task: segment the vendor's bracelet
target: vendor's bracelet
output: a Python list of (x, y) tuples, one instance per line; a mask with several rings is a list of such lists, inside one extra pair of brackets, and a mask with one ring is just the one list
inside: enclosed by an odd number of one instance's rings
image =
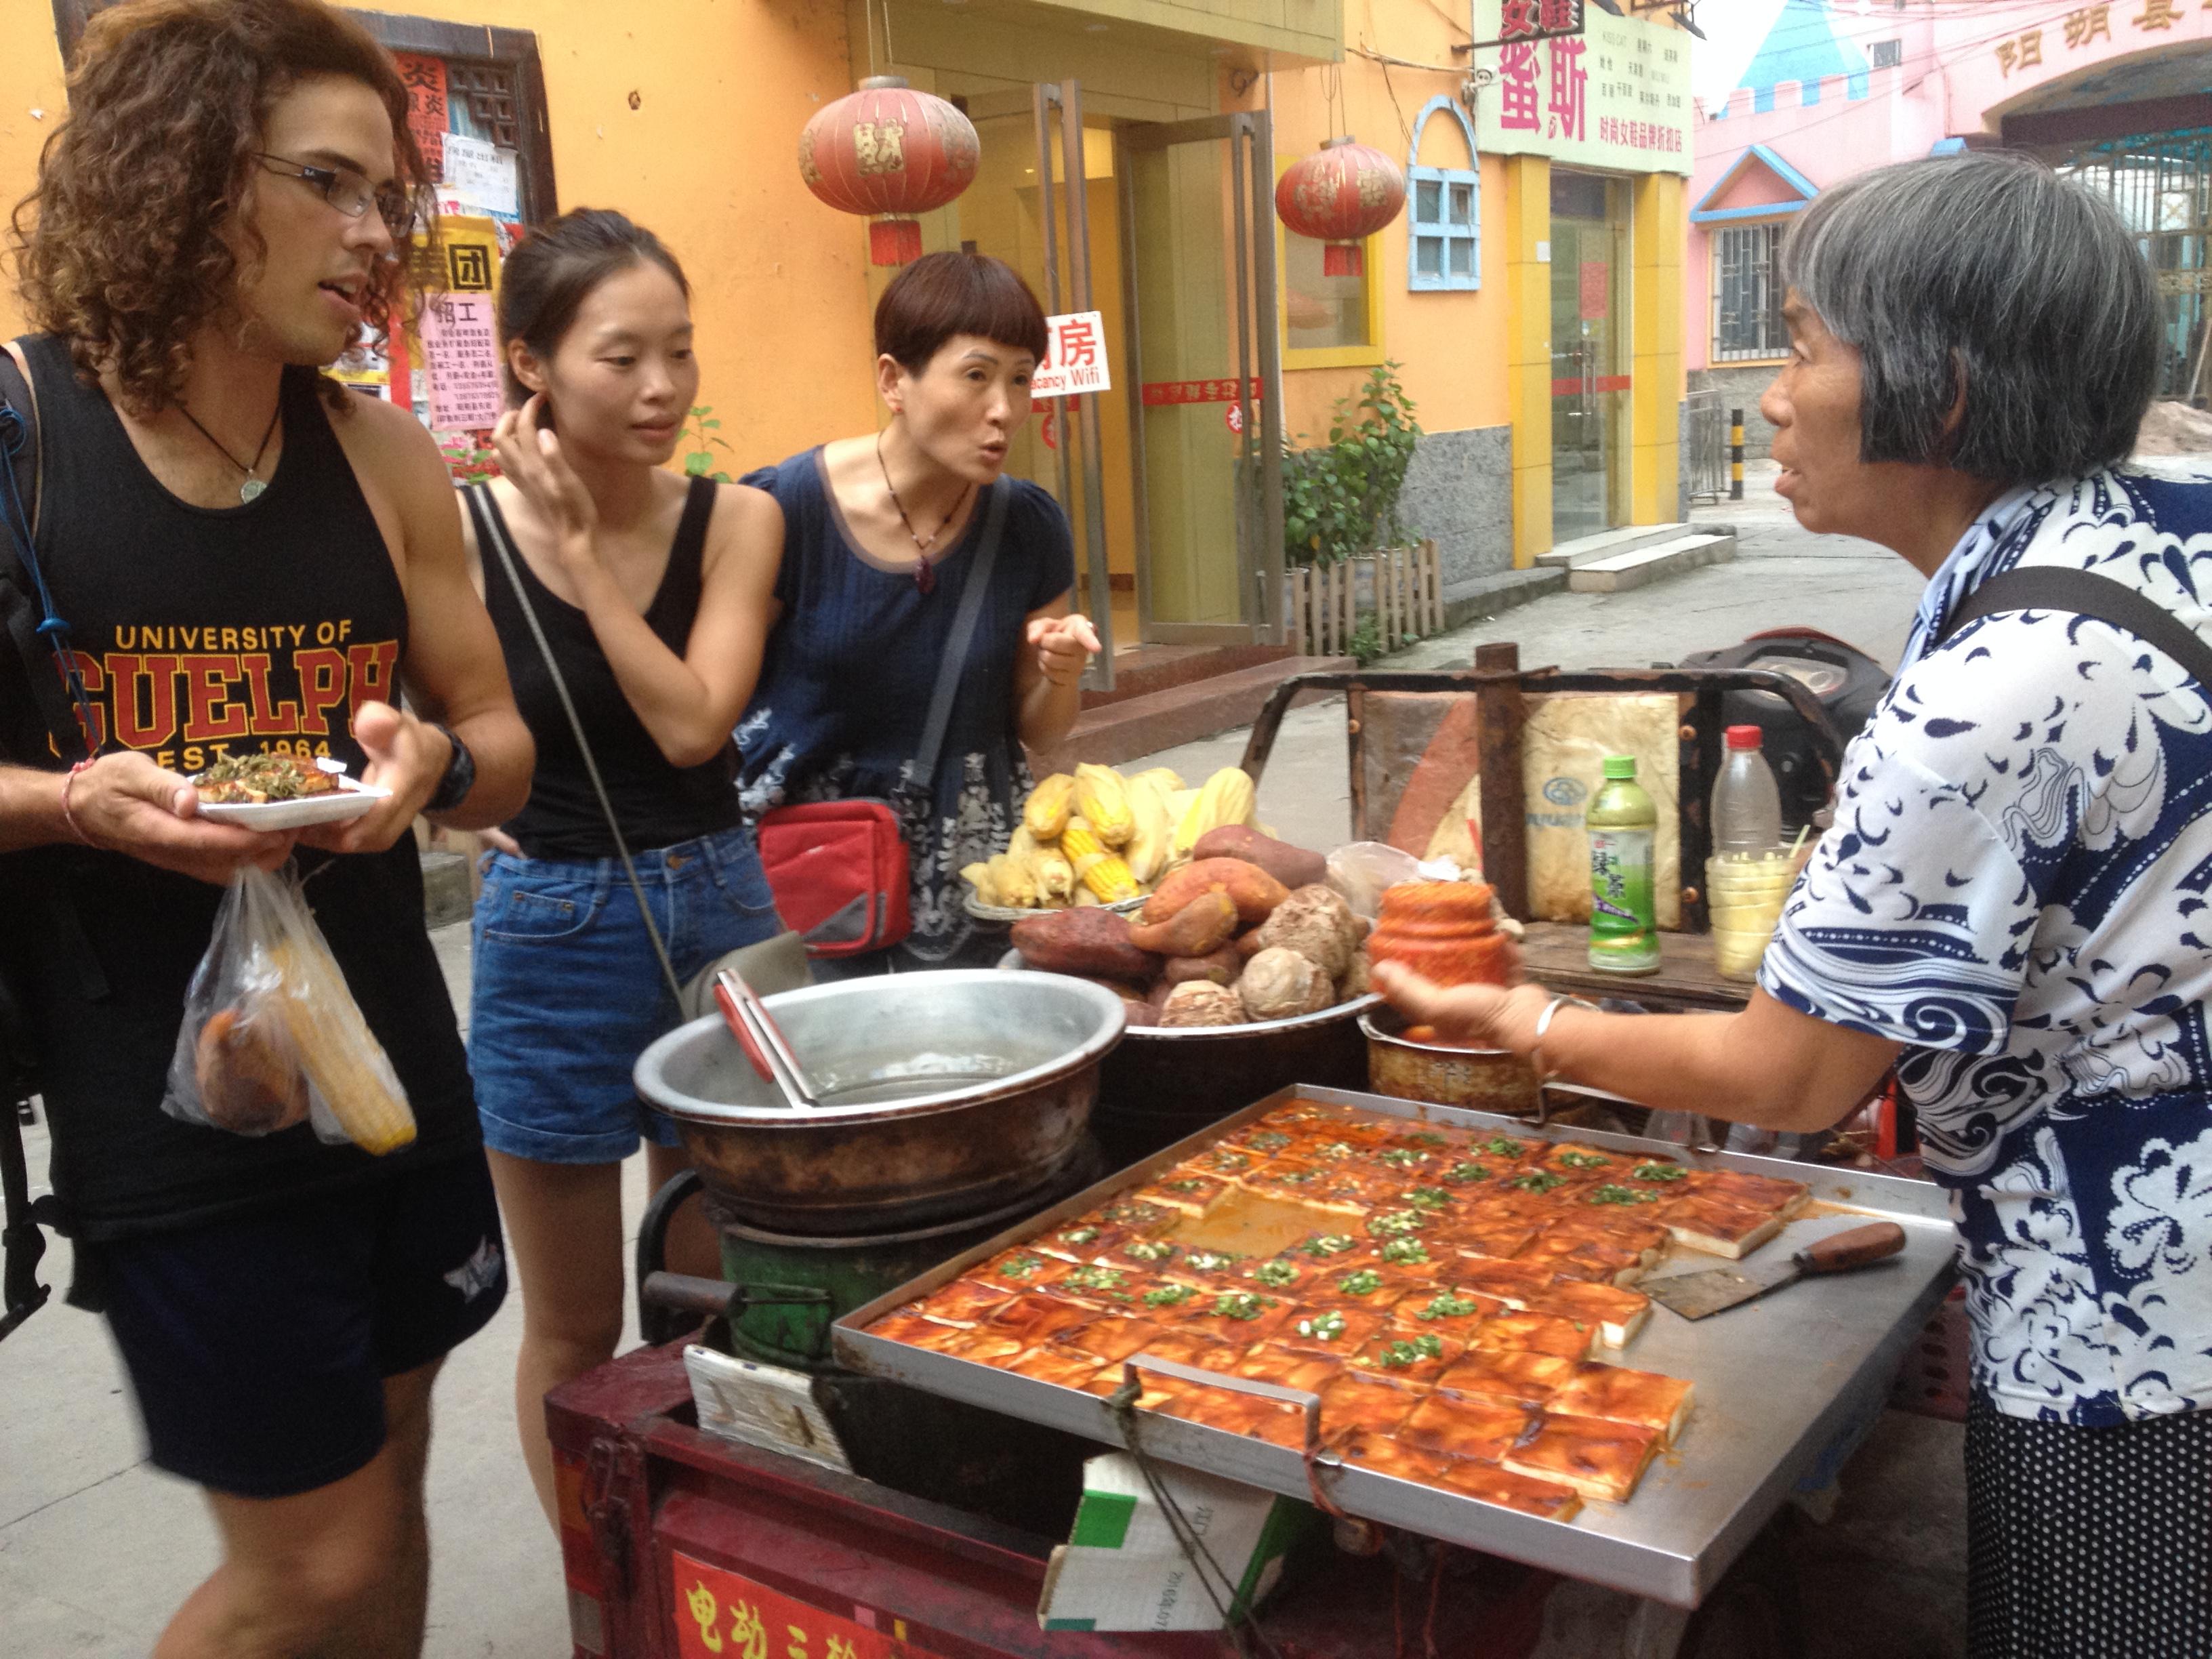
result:
[(66, 825), (79, 842), (88, 847), (94, 845), (90, 837), (75, 818), (71, 807), (70, 794), (76, 777), (90, 768), (94, 763), (91, 758), (74, 763), (64, 776), (60, 794), (60, 806)]
[(1529, 1060), (1540, 1087), (1551, 1082), (1560, 1074), (1558, 1068), (1546, 1066), (1543, 1061), (1543, 1044), (1556, 1015), (1562, 1007), (1570, 1006), (1595, 1010), (1597, 1005), (1575, 996), (1562, 994), (1553, 997), (1538, 1017)]

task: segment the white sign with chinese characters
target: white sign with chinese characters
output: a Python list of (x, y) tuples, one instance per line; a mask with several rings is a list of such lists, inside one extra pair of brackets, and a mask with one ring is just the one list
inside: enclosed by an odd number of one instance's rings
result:
[(1091, 311), (1048, 317), (1048, 355), (1032, 376), (1030, 393), (1036, 399), (1107, 392), (1112, 389), (1102, 313)]
[(444, 182), (460, 201), (496, 215), (514, 215), (519, 211), (519, 176), (516, 153), (483, 140), (456, 133), (447, 134), (443, 143)]
[(1504, 42), (1477, 54), (1479, 67), (1491, 71), (1476, 96), (1478, 149), (1492, 154), (1540, 154), (1558, 161), (1628, 172), (1690, 173), (1693, 167), (1690, 35), (1665, 22), (1610, 15), (1593, 6), (1585, 8), (1585, 33), (1578, 37), (1536, 38), (1543, 20), (1543, 0), (1473, 0), (1473, 25), (1476, 40)]

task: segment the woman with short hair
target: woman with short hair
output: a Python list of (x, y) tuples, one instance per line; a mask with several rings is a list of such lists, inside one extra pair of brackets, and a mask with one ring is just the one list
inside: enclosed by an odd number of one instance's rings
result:
[(1079, 712), (1079, 677), (1099, 641), (1086, 619), (1072, 614), (1073, 544), (1065, 513), (1044, 489), (1015, 478), (981, 609), (959, 674), (950, 726), (931, 777), (914, 778), (925, 720), (985, 522), (984, 502), (1003, 472), (1012, 437), (1030, 418), (1030, 380), (1048, 345), (1044, 313), (1020, 276), (1000, 259), (964, 252), (939, 252), (913, 263), (887, 287), (875, 311), (876, 386), (890, 417), (881, 429), (804, 451), (745, 480), (768, 491), (782, 514), (783, 553), (775, 594), (780, 617), (751, 704), (737, 733), (743, 757), (741, 798), (749, 819), (786, 804), (902, 796), (915, 784), (930, 803), (909, 836), (911, 933), (902, 945), (813, 964), (821, 977), (919, 968), (990, 965), (999, 950), (975, 938), (957, 871), (1005, 849), (1031, 782), (1023, 749), (1045, 750), (1064, 738)]
[(2212, 1066), (2204, 1005), (2212, 989), (2212, 720), (2203, 636), (2212, 634), (2212, 477), (2155, 477), (2124, 464), (2154, 389), (2162, 321), (2152, 277), (2132, 235), (2104, 202), (2023, 157), (1994, 154), (1890, 167), (1828, 189), (1804, 210), (1782, 251), (1792, 355), (1764, 399), (1784, 494), (1806, 528), (1887, 544), (1930, 579), (1896, 681), (1844, 763), (1835, 820), (1793, 893), (1743, 1013), (1621, 1019), (1524, 988), (1438, 989), (1391, 969), (1376, 976), (1395, 1003), (1452, 1036), (1501, 1042), (1581, 1084), (1781, 1131), (1827, 1128), (1856, 1109), (1892, 1067), (1916, 1108), (1927, 1166), (1952, 1194), (1975, 1341), (1966, 1450), (1972, 1654), (2196, 1659), (2212, 1651)]

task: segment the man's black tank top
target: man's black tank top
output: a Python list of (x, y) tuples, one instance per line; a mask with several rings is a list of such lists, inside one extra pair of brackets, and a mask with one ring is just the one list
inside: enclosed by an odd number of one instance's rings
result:
[[(629, 704), (584, 611), (554, 595), (516, 550), (517, 572), (562, 671), (627, 844), (634, 850), (661, 848), (732, 828), (739, 822), (733, 743), (708, 763), (682, 769), (669, 763)], [(514, 544), (498, 506), (488, 488), (468, 491), (490, 615), (500, 640), (517, 704), (538, 747), (530, 799), (505, 828), (530, 858), (578, 860), (614, 857), (617, 852), (565, 712), (489, 532), (488, 515)], [(718, 486), (703, 477), (691, 481), (662, 580), (643, 618), (659, 640), (683, 657), (701, 602), (703, 551)]]
[[(366, 701), (395, 701), (404, 668), (406, 600), (383, 536), (331, 428), (314, 372), (288, 368), (280, 396), (285, 442), (270, 488), (249, 506), (208, 510), (179, 501), (147, 469), (104, 394), (79, 380), (61, 340), (23, 339), (37, 393), (42, 465), (36, 545), (60, 616), (67, 619), (106, 751), (131, 748), (189, 775), (225, 753), (282, 749), (341, 759), (358, 775), (366, 761), (350, 734), (353, 712)], [(0, 941), (27, 994), (54, 1140), (53, 1186), (82, 1237), (96, 1240), (198, 1222), (380, 1179), (409, 1164), (467, 1152), (480, 1142), (464, 1048), (424, 920), (419, 861), (411, 835), (374, 856), (298, 853), (307, 897), (349, 987), (404, 1084), (419, 1127), (414, 1146), (383, 1158), (320, 1143), (307, 1125), (255, 1139), (172, 1119), (161, 1108), (189, 981), (209, 942), (222, 890), (122, 855), (76, 846), (37, 848), (0, 860)], [(40, 924), (50, 892), (73, 905), (98, 973)]]

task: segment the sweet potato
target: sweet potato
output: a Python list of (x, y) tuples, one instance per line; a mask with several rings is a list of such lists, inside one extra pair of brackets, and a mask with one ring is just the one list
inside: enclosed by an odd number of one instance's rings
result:
[(1143, 908), (1143, 921), (1154, 923), (1170, 919), (1199, 896), (1212, 890), (1226, 892), (1236, 907), (1240, 925), (1248, 927), (1258, 925), (1289, 896), (1289, 889), (1260, 866), (1237, 858), (1213, 858), (1196, 861), (1175, 872), (1163, 881)]
[(1141, 949), (1168, 957), (1203, 957), (1221, 947), (1237, 933), (1239, 919), (1236, 903), (1225, 890), (1213, 889), (1203, 892), (1164, 921), (1135, 923), (1129, 929), (1130, 942)]
[(1261, 937), (1261, 930), (1255, 927), (1243, 934), (1237, 940), (1234, 948), (1237, 953), (1241, 963), (1248, 961), (1262, 949), (1267, 948), (1265, 941)]
[(1029, 966), (1042, 970), (1125, 981), (1133, 986), (1148, 984), (1159, 971), (1160, 958), (1130, 942), (1128, 921), (1121, 915), (1095, 907), (1082, 907), (1024, 918), (1012, 924), (1012, 941)]
[(1244, 825), (1229, 825), (1211, 830), (1195, 842), (1193, 857), (1200, 860), (1223, 857), (1238, 859), (1258, 866), (1291, 889), (1322, 883), (1326, 878), (1326, 855), (1291, 845)]
[(1234, 945), (1225, 945), (1206, 956), (1170, 957), (1165, 964), (1163, 982), (1169, 987), (1191, 981), (1204, 980), (1224, 985), (1233, 985), (1243, 967), (1243, 957)]

